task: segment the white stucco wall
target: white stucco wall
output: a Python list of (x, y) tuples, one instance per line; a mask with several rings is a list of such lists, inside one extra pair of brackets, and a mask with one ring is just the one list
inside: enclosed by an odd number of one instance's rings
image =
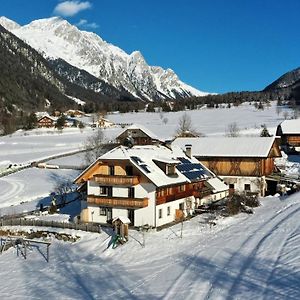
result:
[(99, 183), (97, 183), (94, 181), (88, 181), (87, 184), (87, 194), (90, 195), (99, 195), (100, 193)]
[(234, 184), (235, 191), (240, 192), (245, 192), (245, 184), (250, 184), (250, 192), (260, 193), (260, 196), (264, 196), (264, 191), (262, 195), (261, 192), (262, 190), (265, 191), (267, 187), (265, 179), (265, 177), (254, 177), (236, 176), (238, 177), (230, 176), (220, 176), (224, 181), (225, 183), (230, 184)]
[(89, 222), (100, 223), (106, 223), (107, 219), (107, 216), (104, 216), (100, 215), (100, 206), (88, 205), (87, 210), (88, 208), (88, 220)]
[[(196, 199), (192, 196), (193, 197), (188, 197), (191, 204), (191, 206), (189, 210), (187, 207), (186, 198), (178, 199), (180, 200), (173, 201), (163, 204), (156, 206), (156, 227), (161, 226), (174, 221), (175, 219), (176, 214), (176, 210), (179, 209), (179, 205), (180, 203), (184, 203), (184, 212), (185, 216), (194, 212)], [(159, 218), (159, 210), (162, 209), (162, 218)], [(167, 212), (169, 206), (170, 208), (170, 214), (168, 217)]]
[(228, 197), (229, 192), (228, 190), (226, 191), (218, 192), (207, 196), (202, 198), (201, 200), (200, 198), (200, 203), (198, 204), (202, 205), (207, 204), (218, 201), (225, 198), (227, 195)]
[(112, 196), (115, 197), (122, 197), (127, 198), (128, 196), (128, 187), (125, 187), (113, 186), (112, 191)]
[(135, 210), (135, 226), (142, 226), (144, 225), (155, 226), (155, 192), (151, 192), (153, 193), (148, 193), (149, 200), (148, 201), (148, 205), (147, 207)]

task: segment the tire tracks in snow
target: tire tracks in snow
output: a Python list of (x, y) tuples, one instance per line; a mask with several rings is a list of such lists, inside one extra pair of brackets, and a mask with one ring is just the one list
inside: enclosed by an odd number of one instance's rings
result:
[[(241, 266), (240, 270), (236, 273), (230, 274), (235, 277), (235, 278), (232, 284), (227, 293), (228, 299), (234, 299), (239, 285), (243, 279), (242, 278), (246, 271), (250, 266), (255, 259), (258, 252), (261, 248), (275, 231), (278, 226), (283, 226), (281, 225), (288, 221), (288, 219), (300, 211), (300, 207), (296, 208), (293, 206), (297, 206), (297, 203), (288, 206), (283, 209), (270, 218), (259, 227), (255, 232), (255, 234), (247, 238), (223, 266), (221, 266), (223, 270), (227, 270), (233, 265), (240, 265), (240, 256), (237, 256), (237, 253), (241, 253), (245, 256), (248, 256), (248, 258)], [(214, 280), (204, 298), (207, 299), (213, 299), (218, 295), (215, 295), (215, 288), (218, 284), (220, 279), (217, 273)], [(264, 232), (262, 236), (257, 240), (258, 235), (265, 227), (270, 227), (267, 232)], [(274, 242), (276, 243), (275, 248), (279, 246), (277, 240)], [(281, 219), (274, 224), (273, 223), (274, 221), (279, 218)], [(289, 238), (287, 236), (283, 243)], [(280, 245), (280, 246), (282, 250), (283, 245)], [(272, 246), (267, 248), (272, 249)], [(272, 243), (275, 241), (271, 241), (271, 245)]]

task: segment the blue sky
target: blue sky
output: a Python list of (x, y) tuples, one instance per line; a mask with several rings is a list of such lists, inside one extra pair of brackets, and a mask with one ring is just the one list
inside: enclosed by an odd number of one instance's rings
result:
[(260, 90), (286, 72), (300, 66), (300, 0), (150, 0), (76, 0), (72, 1), (46, 0), (1, 0), (0, 14), (9, 18), (23, 25), (33, 20), (58, 15), (63, 17), (73, 24), (79, 24), (80, 28), (93, 31), (100, 35), (103, 39), (118, 46), (129, 53), (135, 50), (140, 50), (149, 64), (173, 69), (183, 81), (203, 91), (222, 93), (222, 92), (248, 90)]

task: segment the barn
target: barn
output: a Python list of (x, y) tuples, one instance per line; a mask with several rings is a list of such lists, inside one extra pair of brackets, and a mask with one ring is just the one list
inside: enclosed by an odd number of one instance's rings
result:
[(298, 119), (294, 119), (290, 120), (286, 120), (279, 124), (277, 128), (276, 135), (280, 136), (281, 146), (284, 151), (289, 152), (300, 152), (300, 120)]
[(257, 194), (261, 196), (274, 192), (272, 188), (275, 184), (268, 180), (268, 176), (273, 174), (277, 169), (273, 160), (277, 157), (281, 157), (281, 153), (278, 145), (278, 141), (273, 137), (203, 137), (199, 138), (176, 138), (172, 144), (178, 146), (184, 150), (188, 156), (193, 156), (209, 169), (224, 180), (229, 186), (231, 194), (236, 191)]

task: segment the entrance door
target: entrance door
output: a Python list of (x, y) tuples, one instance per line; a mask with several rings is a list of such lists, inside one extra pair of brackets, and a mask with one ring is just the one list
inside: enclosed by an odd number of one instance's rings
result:
[(112, 208), (107, 208), (107, 221), (112, 220)]
[(134, 210), (132, 209), (128, 209), (128, 218), (130, 219), (132, 227), (133, 225), (134, 227)]

